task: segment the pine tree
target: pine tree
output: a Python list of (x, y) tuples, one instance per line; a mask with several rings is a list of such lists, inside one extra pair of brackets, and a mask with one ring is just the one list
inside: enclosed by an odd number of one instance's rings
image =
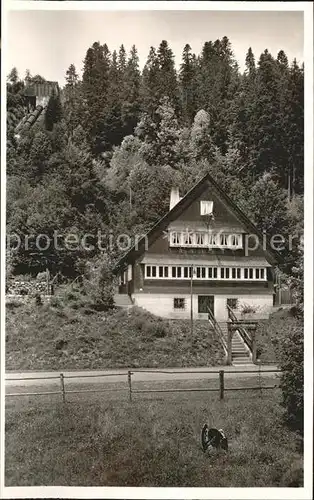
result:
[(72, 88), (76, 86), (78, 82), (78, 77), (75, 66), (74, 64), (70, 64), (70, 65), (67, 71), (66, 72), (66, 87), (70, 87)]
[(186, 123), (191, 124), (195, 114), (196, 110), (196, 65), (195, 54), (191, 54), (191, 48), (189, 44), (186, 44), (183, 50), (182, 59), (182, 63), (180, 67), (180, 73), (179, 75), (182, 105), (182, 111), (183, 117)]
[(177, 77), (174, 62), (174, 56), (172, 51), (169, 46), (167, 41), (163, 40), (160, 44), (157, 52), (158, 68), (159, 68), (158, 75), (158, 84), (157, 84), (159, 100), (163, 97), (168, 97), (170, 103), (174, 108), (177, 114), (179, 111), (179, 94)]
[(155, 48), (151, 46), (149, 53), (146, 63), (143, 69), (142, 75), (141, 90), (141, 100), (142, 106), (141, 108), (143, 112), (149, 114), (153, 119), (158, 106), (160, 97), (159, 94), (158, 82), (159, 70), (159, 64)]
[(124, 136), (132, 134), (138, 121), (140, 113), (140, 81), (141, 77), (139, 67), (139, 60), (136, 48), (134, 44), (131, 49), (125, 70), (123, 77), (124, 82), (123, 89), (123, 95), (121, 96), (122, 104), (122, 114), (123, 132)]
[(62, 116), (62, 108), (60, 99), (59, 90), (58, 92), (54, 89), (53, 88), (51, 96), (49, 99), (45, 114), (45, 126), (46, 130), (50, 131), (54, 130), (53, 129), (54, 124), (59, 122), (61, 120)]

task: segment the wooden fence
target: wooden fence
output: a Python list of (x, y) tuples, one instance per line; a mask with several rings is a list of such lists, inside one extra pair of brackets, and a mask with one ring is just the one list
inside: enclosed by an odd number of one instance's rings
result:
[[(27, 377), (19, 380), (23, 381), (28, 380), (46, 380), (50, 379), (59, 380), (61, 390), (55, 391), (12, 393), (7, 393), (5, 397), (35, 396), (46, 395), (61, 395), (65, 404), (67, 394), (92, 393), (116, 392), (123, 391), (128, 392), (129, 401), (132, 401), (134, 394), (151, 393), (166, 393), (189, 392), (218, 392), (220, 400), (224, 399), (226, 391), (268, 390), (277, 388), (279, 384), (267, 385), (261, 385), (261, 376), (266, 373), (280, 373), (281, 370), (273, 368), (262, 370), (228, 370), (227, 373), (224, 369), (214, 371), (210, 370), (206, 371), (194, 370), (179, 371), (155, 370), (135, 370), (122, 373), (99, 374), (79, 375), (65, 375), (61, 372), (59, 375), (43, 377)], [(182, 374), (186, 373), (193, 374), (215, 374), (218, 376), (219, 386), (215, 388), (209, 387), (155, 389), (137, 389), (132, 380), (132, 375), (139, 373), (153, 373)], [(77, 379), (99, 377), (113, 377), (125, 377), (127, 384), (126, 388), (119, 389), (115, 388), (88, 389), (74, 390), (67, 389), (65, 379)], [(225, 373), (230, 374), (255, 374), (259, 376), (259, 386), (228, 387), (225, 386)], [(6, 381), (16, 381), (18, 379), (6, 378)]]

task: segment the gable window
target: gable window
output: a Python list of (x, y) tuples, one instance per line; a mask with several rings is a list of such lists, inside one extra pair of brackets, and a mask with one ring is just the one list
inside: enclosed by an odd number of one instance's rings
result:
[(183, 234), (183, 244), (186, 245), (193, 245), (193, 234), (188, 232), (187, 232)]
[(185, 299), (183, 298), (174, 298), (173, 301), (174, 299), (173, 305), (174, 309), (178, 309), (183, 310), (185, 309)]
[(196, 239), (196, 245), (203, 246), (204, 246), (205, 242), (205, 234), (203, 233), (196, 233), (195, 237)]
[(219, 245), (224, 246), (228, 246), (228, 235), (224, 234), (220, 234), (219, 237)]
[(213, 201), (201, 201), (200, 204), (200, 214), (203, 215), (212, 215), (213, 211)]
[(215, 246), (216, 244), (217, 239), (217, 235), (210, 232), (208, 235), (208, 246)]
[(242, 235), (238, 234), (231, 234), (229, 237), (229, 242), (230, 246), (233, 246), (238, 247), (242, 246)]
[(179, 245), (180, 243), (180, 233), (178, 232), (171, 232), (170, 240), (172, 245)]

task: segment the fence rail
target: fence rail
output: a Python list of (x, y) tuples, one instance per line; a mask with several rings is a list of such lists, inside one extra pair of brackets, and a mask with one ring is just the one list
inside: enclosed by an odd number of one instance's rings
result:
[[(222, 400), (226, 391), (265, 390), (278, 388), (278, 384), (263, 386), (261, 383), (261, 377), (263, 373), (280, 373), (282, 370), (275, 368), (268, 368), (262, 371), (260, 366), (258, 370), (249, 370), (245, 369), (241, 370), (196, 370), (176, 371), (140, 369), (121, 373), (99, 374), (73, 375), (65, 375), (61, 372), (59, 376), (33, 377), (26, 377), (18, 379), (12, 378), (6, 378), (6, 381), (45, 380), (59, 380), (60, 384), (60, 391), (54, 391), (6, 393), (6, 397), (32, 396), (49, 395), (61, 395), (65, 404), (67, 394), (93, 393), (122, 392), (128, 392), (130, 401), (132, 401), (133, 394), (148, 393), (206, 392), (219, 392), (219, 399)], [(132, 386), (132, 375), (138, 373), (160, 373), (172, 375), (173, 374), (214, 374), (218, 375), (219, 387), (172, 388), (160, 389), (137, 389)], [(68, 390), (65, 383), (65, 379), (77, 379), (99, 377), (113, 377), (111, 376), (126, 377), (126, 387), (122, 388), (112, 388)], [(259, 376), (259, 386), (235, 387), (225, 387), (225, 374), (236, 374), (254, 374)]]

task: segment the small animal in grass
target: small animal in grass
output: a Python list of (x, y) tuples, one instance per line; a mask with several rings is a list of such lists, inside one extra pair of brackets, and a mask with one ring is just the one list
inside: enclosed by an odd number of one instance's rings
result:
[(209, 428), (207, 424), (204, 424), (201, 434), (201, 440), (202, 448), (204, 453), (213, 454), (221, 450), (228, 451), (228, 441), (223, 429)]

